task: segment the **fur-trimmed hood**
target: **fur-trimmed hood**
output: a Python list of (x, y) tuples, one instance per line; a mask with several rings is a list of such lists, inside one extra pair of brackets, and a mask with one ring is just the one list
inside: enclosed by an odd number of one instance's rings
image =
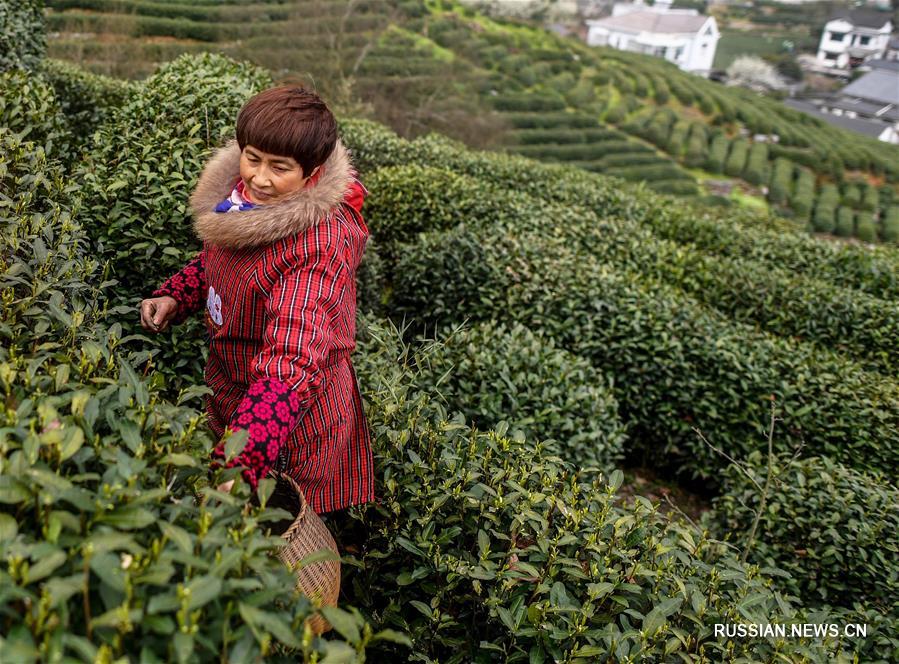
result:
[(213, 208), (231, 193), (234, 183), (239, 177), (240, 149), (235, 138), (215, 152), (205, 166), (190, 199), (190, 205), (194, 220), (195, 232), (202, 241), (233, 249), (239, 249), (269, 244), (307, 229), (331, 212), (343, 199), (353, 179), (352, 166), (348, 151), (339, 138), (331, 154), (321, 167), (321, 174), (315, 182), (280, 201), (235, 213), (217, 213)]

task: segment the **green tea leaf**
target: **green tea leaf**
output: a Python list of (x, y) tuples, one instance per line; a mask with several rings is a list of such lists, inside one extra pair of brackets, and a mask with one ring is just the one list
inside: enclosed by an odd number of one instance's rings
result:
[(213, 600), (220, 594), (222, 586), (222, 582), (220, 578), (210, 575), (207, 575), (194, 579), (185, 587), (185, 590), (190, 592), (190, 598), (188, 602), (188, 609), (193, 610), (202, 606)]
[(348, 612), (336, 607), (322, 607), (321, 613), (337, 632), (352, 644), (357, 644), (361, 639), (361, 635), (358, 623), (358, 619)]

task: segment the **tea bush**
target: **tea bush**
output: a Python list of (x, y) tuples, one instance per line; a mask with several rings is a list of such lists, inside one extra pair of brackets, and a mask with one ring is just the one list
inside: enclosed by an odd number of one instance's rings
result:
[(548, 339), (519, 325), (510, 327), (485, 322), (468, 329), (457, 329), (442, 337), (440, 341), (418, 366), (417, 384), (428, 393), (442, 396), (449, 411), (461, 412), (478, 429), (485, 430), (506, 422), (511, 430), (521, 430), (529, 438), (545, 441), (544, 446), (560, 457), (585, 466), (594, 466), (609, 471), (621, 460), (625, 432), (618, 415), (616, 402), (607, 379), (586, 361), (558, 348)]
[(81, 148), (90, 142), (92, 133), (110, 117), (114, 109), (121, 107), (137, 88), (135, 84), (91, 73), (65, 61), (50, 59), (45, 59), (41, 65), (41, 72), (53, 88), (62, 113), (68, 121), (68, 130), (77, 149)]
[(827, 454), (860, 468), (895, 469), (899, 460), (891, 443), (899, 434), (899, 388), (894, 382), (860, 370), (857, 365), (811, 345), (780, 340), (712, 313), (661, 282), (621, 268), (574, 247), (566, 237), (550, 238), (519, 229), (463, 229), (429, 234), (405, 251), (396, 271), (392, 298), (396, 313), (424, 322), (449, 323), (467, 318), (516, 322), (542, 331), (562, 347), (584, 357), (615, 379), (616, 396), (626, 421), (657, 463), (672, 461), (691, 474), (713, 480), (723, 460), (698, 439), (692, 428), (699, 428), (713, 445), (738, 458), (749, 451), (766, 418), (764, 403), (772, 393), (785, 405), (787, 425), (781, 444), (788, 447), (803, 439), (810, 452)]
[(812, 204), (814, 199), (815, 187), (815, 178), (813, 173), (805, 168), (800, 168), (797, 176), (794, 195), (791, 199), (791, 204), (797, 217), (806, 219), (812, 210)]
[[(184, 56), (162, 67), (157, 74), (146, 80), (128, 103), (116, 111), (97, 133), (89, 154), (75, 172), (82, 185), (84, 223), (101, 259), (110, 263), (112, 276), (120, 282), (115, 292), (116, 304), (129, 305), (132, 311), (117, 319), (127, 332), (139, 331), (138, 303), (168, 276), (178, 271), (196, 253), (198, 246), (187, 202), (202, 167), (214, 148), (233, 136), (237, 113), (244, 102), (254, 93), (271, 84), (270, 76), (255, 66), (237, 63), (219, 55), (208, 55)], [(202, 377), (206, 348), (201, 332), (202, 320), (197, 317), (171, 331), (172, 345), (160, 345), (160, 363), (166, 367), (166, 375), (172, 382), (169, 391)]]
[(512, 126), (519, 129), (536, 128), (552, 129), (557, 128), (596, 128), (597, 120), (591, 116), (580, 114), (564, 112), (527, 113), (519, 112), (508, 112), (503, 116)]
[(0, 127), (4, 127), (15, 133), (24, 140), (31, 141), (41, 145), (48, 156), (64, 160), (68, 159), (71, 147), (69, 133), (69, 127), (52, 87), (43, 77), (23, 69), (12, 69), (0, 72), (0, 88), (4, 92), (0, 97)]
[(342, 122), (344, 138), (353, 150), (355, 161), (365, 173), (382, 166), (439, 163), (441, 167), (551, 201), (590, 208), (605, 217), (616, 217), (638, 221), (652, 229), (658, 236), (695, 247), (705, 252), (749, 259), (768, 266), (827, 281), (837, 285), (861, 290), (881, 298), (892, 299), (899, 297), (899, 260), (890, 248), (865, 248), (823, 241), (745, 211), (729, 210), (722, 212), (694, 206), (685, 201), (652, 194), (646, 190), (567, 166), (542, 164), (521, 158), (467, 150), (465, 146), (434, 136), (406, 142), (384, 127), (358, 120)]
[(685, 163), (689, 168), (702, 168), (708, 159), (708, 140), (705, 127), (700, 123), (692, 123), (686, 148)]
[(869, 184), (865, 184), (863, 191), (862, 198), (860, 206), (863, 210), (873, 212), (879, 207), (879, 194), (877, 188)]
[(789, 196), (792, 186), (794, 167), (792, 162), (783, 158), (778, 158), (774, 163), (769, 188), (768, 198), (771, 202), (779, 205), (783, 205), (789, 200)]
[(768, 178), (768, 146), (764, 143), (753, 143), (749, 150), (746, 166), (743, 176), (750, 184), (760, 185), (767, 182)]
[[(751, 544), (750, 559), (764, 565), (772, 565), (789, 573), (790, 577), (780, 580), (780, 587), (801, 597), (807, 606), (832, 605), (852, 610), (861, 607), (883, 617), (868, 636), (868, 660), (899, 657), (899, 546), (895, 534), (899, 529), (899, 489), (885, 477), (859, 472), (824, 457), (797, 459), (779, 457), (772, 462), (773, 482), (767, 503), (762, 512), (755, 541)], [(730, 539), (739, 538), (749, 532), (760, 508), (761, 493), (758, 487), (766, 484), (768, 460), (754, 453), (747, 459), (743, 471), (733, 467), (727, 471), (722, 494), (715, 501), (708, 522), (715, 532)]]
[[(559, 160), (563, 161), (572, 160), (597, 160), (608, 154), (609, 150), (607, 146), (609, 142), (593, 142), (580, 144), (545, 144), (537, 145), (533, 144), (518, 146), (511, 148), (518, 154), (536, 159)], [(644, 146), (634, 143), (635, 151), (639, 150)], [(656, 157), (656, 162), (660, 161), (660, 157)], [(627, 139), (622, 135), (623, 140)]]
[(850, 237), (854, 235), (855, 227), (855, 216), (852, 210), (841, 205), (837, 210), (836, 217), (836, 222), (834, 231), (836, 235), (844, 237)]
[[(0, 453), (0, 660), (12, 662), (65, 661), (216, 661), (222, 656), (241, 662), (272, 654), (275, 644), (290, 648), (305, 662), (339, 654), (349, 661), (374, 638), (403, 638), (391, 633), (374, 634), (357, 613), (334, 611), (333, 622), (346, 637), (329, 643), (304, 631), (304, 621), (314, 610), (309, 600), (294, 593), (294, 575), (273, 555), (283, 540), (266, 534), (266, 522), (285, 517), (283, 512), (245, 506), (248, 488), (240, 483), (234, 497), (204, 489), (206, 470), (202, 459), (214, 443), (199, 425), (202, 414), (184, 404), (203, 392), (194, 388), (181, 394), (177, 404), (161, 400), (156, 377), (144, 378), (139, 373), (150, 353), (125, 351), (128, 339), (117, 324), (108, 325), (105, 282), (80, 224), (60, 164), (46, 159), (43, 148), (0, 129), (0, 180), (15, 197), (0, 200), (0, 226), (4, 248), (0, 317), (0, 384), (5, 402)], [(239, 451), (242, 439), (228, 439), (229, 456)], [(214, 475), (215, 483), (238, 474), (231, 470)], [(263, 506), (273, 486), (260, 488)], [(201, 505), (196, 499), (203, 492), (210, 499)]]
[(650, 166), (607, 168), (604, 172), (611, 176), (619, 177), (630, 180), (644, 180), (652, 187), (656, 181), (673, 180), (692, 180), (691, 176), (674, 164), (670, 162), (663, 162)]
[(732, 176), (739, 176), (742, 174), (746, 164), (749, 146), (748, 141), (739, 138), (732, 141), (724, 167), (725, 174)]
[(712, 256), (655, 236), (653, 232), (634, 222), (599, 217), (590, 210), (570, 205), (549, 204), (533, 197), (450, 172), (428, 167), (382, 168), (367, 179), (373, 193), (366, 202), (372, 234), (391, 247), (388, 277), (392, 274), (398, 245), (423, 231), (446, 229), (464, 220), (474, 227), (501, 224), (513, 231), (519, 228), (567, 238), (604, 263), (655, 278), (676, 288), (740, 321), (751, 322), (780, 335), (811, 340), (855, 357), (868, 368), (894, 373), (899, 364), (895, 340), (899, 333), (899, 306), (859, 293), (850, 292), (810, 278), (798, 279), (791, 272), (736, 258)]
[(635, 166), (651, 164), (658, 164), (661, 158), (656, 154), (648, 152), (644, 153), (620, 153), (607, 155), (601, 158), (598, 163), (599, 170), (618, 167)]
[[(825, 657), (840, 645), (789, 641), (729, 640), (713, 636), (711, 625), (739, 616), (748, 621), (792, 621), (799, 616), (758, 568), (739, 564), (731, 552), (692, 528), (660, 517), (643, 497), (626, 508), (614, 496), (621, 474), (611, 474), (609, 487), (601, 476), (579, 472), (540, 443), (496, 431), (478, 432), (449, 416), (417, 381), (417, 366), (427, 363), (428, 346), (414, 355), (393, 330), (370, 326), (362, 336), (357, 371), (366, 388), (368, 420), (380, 444), (376, 450), (377, 475), (384, 478), (379, 503), (353, 513), (353, 518), (369, 536), (343, 589), (352, 603), (364, 606), (378, 624), (409, 632), (414, 646), (406, 661), (433, 662), (554, 661), (579, 662), (663, 660), (676, 655), (685, 661), (770, 660), (777, 653), (791, 661)], [(395, 661), (401, 654), (376, 643), (378, 661)]]
[(857, 208), (861, 202), (861, 193), (859, 185), (851, 183), (844, 186), (841, 201), (842, 205), (852, 208)]
[(883, 220), (883, 236), (885, 240), (894, 244), (899, 243), (899, 206), (895, 206), (886, 210), (884, 219)]
[(878, 232), (877, 225), (871, 213), (864, 211), (859, 211), (856, 215), (856, 227), (855, 231), (858, 238), (863, 241), (872, 243), (878, 241)]
[(819, 199), (816, 205), (813, 217), (812, 224), (815, 231), (823, 233), (833, 233), (836, 227), (835, 210), (833, 206), (827, 204)]
[(598, 142), (615, 138), (626, 138), (623, 134), (614, 130), (599, 128), (591, 129), (585, 128), (583, 129), (531, 129), (519, 130), (513, 133), (516, 143), (523, 145), (585, 143), (594, 141)]
[(653, 190), (662, 193), (683, 196), (693, 196), (699, 193), (699, 189), (697, 183), (688, 179), (677, 179), (673, 180), (666, 180), (654, 182), (651, 184)]
[(39, 0), (16, 0), (12, 2), (6, 1), (0, 3), (0, 72), (10, 69), (21, 69), (32, 70), (38, 67), (46, 52), (46, 40), (44, 28), (43, 2)]
[(535, 94), (521, 94), (515, 95), (507, 94), (495, 98), (493, 103), (496, 109), (502, 111), (546, 112), (559, 111), (564, 111), (566, 106), (564, 100), (557, 97), (547, 96), (539, 96)]
[[(94, 223), (88, 226), (104, 257), (111, 260), (124, 293), (132, 296), (145, 292), (149, 283), (160, 281), (181, 267), (196, 252), (197, 244), (187, 206), (189, 195), (203, 165), (213, 149), (232, 137), (238, 111), (247, 98), (271, 83), (270, 76), (254, 66), (238, 63), (222, 56), (205, 54), (200, 56), (184, 56), (162, 67), (158, 73), (143, 83), (134, 98), (114, 114), (110, 122), (102, 128), (88, 158), (77, 172), (84, 182), (85, 212)], [(141, 262), (141, 270), (131, 269), (135, 260)]]
[(667, 140), (664, 145), (667, 153), (676, 159), (681, 158), (685, 148), (686, 138), (690, 128), (690, 124), (682, 120), (674, 122)]

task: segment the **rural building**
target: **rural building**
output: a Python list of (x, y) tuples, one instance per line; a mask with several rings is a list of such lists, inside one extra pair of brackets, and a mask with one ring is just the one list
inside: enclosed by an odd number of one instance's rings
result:
[(707, 76), (711, 70), (720, 33), (713, 17), (701, 15), (698, 11), (690, 9), (671, 9), (670, 3), (657, 0), (654, 6), (647, 6), (640, 2), (614, 5), (612, 16), (603, 19), (586, 21), (588, 27), (587, 44), (593, 46), (604, 46), (661, 57), (675, 64), (683, 70)]
[(890, 39), (890, 40), (884, 56), (886, 60), (899, 61), (899, 37), (894, 37)]
[(817, 55), (818, 65), (834, 69), (847, 69), (856, 67), (869, 60), (884, 58), (891, 39), (892, 24), (889, 13), (870, 9), (839, 9), (834, 12), (823, 30)]
[(899, 144), (899, 61), (874, 60), (866, 63), (870, 71), (846, 86), (836, 94), (809, 101), (785, 100), (788, 105), (821, 118), (829, 123), (891, 143)]

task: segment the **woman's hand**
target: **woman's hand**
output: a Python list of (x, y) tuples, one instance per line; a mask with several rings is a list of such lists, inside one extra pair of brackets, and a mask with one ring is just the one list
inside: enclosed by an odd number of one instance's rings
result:
[(157, 333), (161, 332), (168, 328), (171, 321), (177, 313), (178, 305), (177, 300), (169, 296), (164, 296), (160, 297), (145, 299), (140, 304), (141, 325), (144, 329), (150, 332)]

